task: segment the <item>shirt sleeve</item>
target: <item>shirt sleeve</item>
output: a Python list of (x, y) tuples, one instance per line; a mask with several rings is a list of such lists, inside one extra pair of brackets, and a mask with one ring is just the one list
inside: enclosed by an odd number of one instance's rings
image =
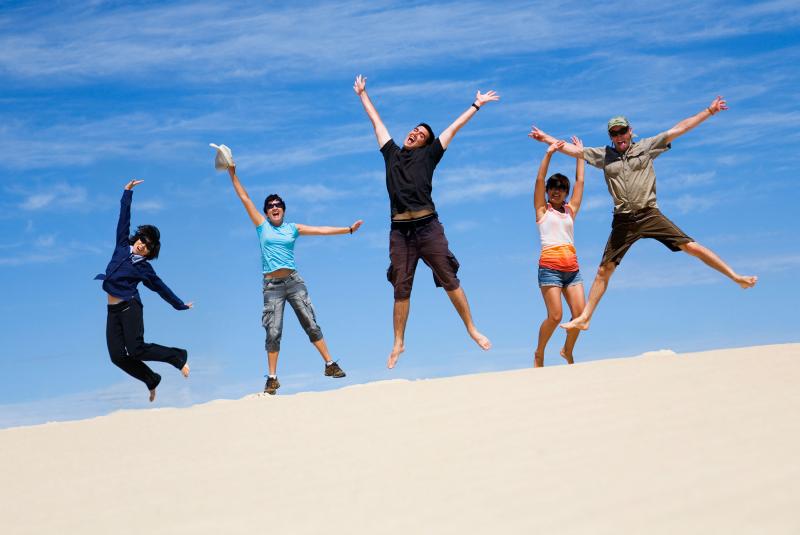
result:
[(395, 152), (400, 149), (399, 148), (391, 137), (380, 149), (380, 151), (383, 155), (385, 161), (388, 161), (389, 157)]
[(151, 266), (147, 265), (146, 268), (146, 277), (142, 281), (145, 286), (152, 291), (156, 292), (160, 296), (177, 310), (185, 310), (189, 308), (178, 296), (174, 294), (170, 288), (165, 284), (155, 272)]
[(133, 191), (125, 189), (120, 202), (120, 213), (116, 233), (117, 245), (129, 245), (131, 210), (132, 197)]
[(666, 131), (652, 137), (643, 139), (639, 142), (644, 146), (644, 149), (649, 155), (651, 159), (654, 159), (671, 148), (671, 143), (668, 142), (668, 132)]
[(444, 149), (438, 136), (431, 144), (428, 148), (428, 157), (433, 166), (437, 165), (443, 156), (446, 149)]
[(605, 165), (605, 161), (606, 147), (586, 147), (583, 152), (584, 156), (584, 160), (589, 164), (593, 166), (598, 168), (603, 169)]
[(293, 237), (296, 239), (299, 235), (299, 231), (296, 224), (294, 223), (289, 223), (290, 227), (291, 228), (293, 233)]

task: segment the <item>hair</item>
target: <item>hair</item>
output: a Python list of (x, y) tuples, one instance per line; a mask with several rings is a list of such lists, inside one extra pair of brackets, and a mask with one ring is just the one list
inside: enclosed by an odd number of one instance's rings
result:
[(417, 127), (422, 127), (426, 129), (428, 133), (428, 136), (426, 140), (426, 146), (432, 144), (435, 138), (434, 133), (432, 129), (427, 123), (422, 122), (417, 125)]
[(268, 210), (268, 204), (271, 202), (276, 200), (280, 202), (285, 212), (286, 209), (286, 205), (283, 199), (277, 194), (274, 193), (267, 196), (264, 202), (263, 211), (266, 214)]
[(160, 232), (157, 227), (150, 225), (140, 225), (137, 228), (133, 236), (131, 236), (129, 240), (131, 245), (135, 244), (136, 241), (141, 240), (148, 246), (148, 253), (145, 258), (151, 260), (158, 258), (160, 250)]
[(569, 194), (570, 190), (570, 182), (568, 178), (564, 175), (560, 173), (555, 173), (548, 178), (546, 184), (546, 190), (550, 189), (558, 185), (562, 185), (566, 186), (566, 190), (565, 197)]

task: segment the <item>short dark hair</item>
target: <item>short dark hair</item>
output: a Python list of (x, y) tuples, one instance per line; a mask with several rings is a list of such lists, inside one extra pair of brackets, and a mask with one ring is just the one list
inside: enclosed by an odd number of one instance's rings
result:
[(137, 228), (133, 236), (131, 236), (129, 240), (131, 245), (135, 244), (136, 241), (141, 240), (148, 247), (148, 253), (145, 258), (149, 260), (155, 259), (159, 256), (160, 248), (160, 232), (157, 227), (150, 225), (140, 225)]
[(564, 175), (560, 173), (555, 173), (548, 178), (546, 184), (546, 190), (550, 189), (559, 185), (562, 185), (566, 187), (566, 191), (565, 195), (568, 195), (570, 190), (570, 182), (568, 178)]
[(279, 201), (285, 212), (286, 208), (285, 203), (281, 197), (277, 194), (274, 193), (267, 196), (264, 202), (263, 210), (266, 215), (268, 208), (268, 204), (275, 200)]
[(426, 146), (432, 144), (435, 138), (434, 133), (432, 129), (427, 123), (422, 122), (417, 125), (417, 127), (422, 127), (426, 129), (428, 133), (428, 136), (426, 140)]

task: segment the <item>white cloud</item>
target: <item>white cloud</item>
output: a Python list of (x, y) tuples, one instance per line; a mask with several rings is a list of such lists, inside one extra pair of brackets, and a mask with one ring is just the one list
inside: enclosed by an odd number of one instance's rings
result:
[(20, 205), (23, 210), (36, 211), (52, 207), (57, 209), (70, 208), (76, 208), (80, 209), (87, 208), (89, 204), (87, 192), (85, 188), (80, 186), (74, 186), (62, 183), (49, 186), (47, 190), (27, 195)]

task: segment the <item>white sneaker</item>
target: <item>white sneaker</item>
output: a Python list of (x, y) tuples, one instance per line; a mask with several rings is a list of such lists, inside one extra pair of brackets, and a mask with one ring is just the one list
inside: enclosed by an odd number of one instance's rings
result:
[(215, 168), (219, 171), (223, 171), (235, 165), (232, 155), (231, 149), (225, 145), (217, 145), (213, 143), (209, 143), (211, 147), (216, 149)]

